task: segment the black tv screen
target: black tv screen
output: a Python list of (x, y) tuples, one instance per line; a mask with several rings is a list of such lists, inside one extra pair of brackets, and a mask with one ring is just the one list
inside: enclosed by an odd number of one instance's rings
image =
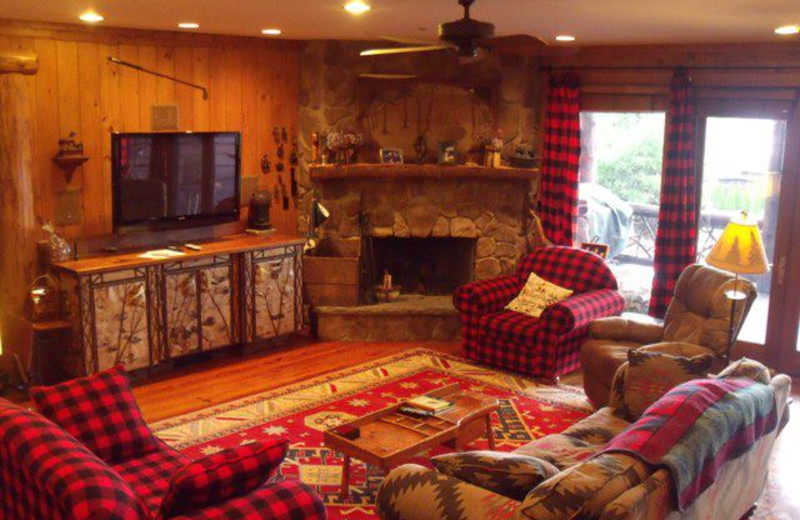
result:
[(195, 133), (125, 133), (113, 134), (112, 141), (113, 212), (115, 230), (128, 228), (163, 229), (173, 227), (187, 227), (238, 220), (240, 210), (240, 134), (232, 132), (199, 132)]

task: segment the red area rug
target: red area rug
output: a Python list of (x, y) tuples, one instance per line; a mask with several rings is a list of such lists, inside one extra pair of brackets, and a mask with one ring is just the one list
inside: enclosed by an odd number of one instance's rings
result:
[[(458, 382), (462, 388), (497, 397), (501, 403), (499, 412), (491, 418), (498, 451), (510, 451), (539, 437), (561, 431), (592, 412), (581, 390), (569, 387), (542, 386), (532, 380), (474, 365), (462, 359), (417, 348), (403, 354), (330, 374), (299, 384), (255, 395), (233, 402), (157, 423), (153, 427), (159, 437), (193, 458), (245, 443), (277, 437), (289, 437), (291, 448), (278, 478), (300, 479), (316, 488), (325, 499), (330, 519), (374, 518), (374, 499), (384, 475), (378, 469), (355, 460), (352, 464), (350, 494), (345, 502), (339, 496), (342, 473), (342, 457), (323, 446), (322, 430), (442, 386)], [(439, 447), (436, 451), (422, 454), (412, 462), (425, 464), (428, 457), (447, 450)], [(486, 449), (486, 439), (477, 439), (469, 449)]]

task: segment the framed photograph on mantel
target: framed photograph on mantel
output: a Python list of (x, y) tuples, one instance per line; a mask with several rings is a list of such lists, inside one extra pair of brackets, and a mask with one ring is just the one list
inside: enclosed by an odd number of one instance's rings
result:
[(399, 149), (381, 148), (379, 152), (381, 164), (404, 164), (403, 150)]
[(455, 141), (443, 141), (439, 143), (438, 160), (438, 164), (443, 165), (453, 165), (457, 164), (458, 154)]

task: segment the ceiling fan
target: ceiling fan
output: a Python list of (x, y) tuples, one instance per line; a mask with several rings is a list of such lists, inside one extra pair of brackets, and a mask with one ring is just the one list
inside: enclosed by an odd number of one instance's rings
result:
[(423, 41), (403, 38), (383, 37), (387, 41), (409, 45), (405, 47), (370, 49), (360, 52), (361, 56), (375, 56), (440, 51), (456, 51), (460, 58), (474, 58), (482, 51), (488, 51), (500, 54), (519, 54), (539, 56), (567, 56), (575, 53), (578, 49), (573, 46), (551, 46), (535, 36), (522, 34), (494, 37), (494, 24), (476, 20), (470, 17), (470, 8), (476, 0), (457, 0), (464, 9), (464, 17), (458, 20), (441, 24), (438, 26), (439, 42)]

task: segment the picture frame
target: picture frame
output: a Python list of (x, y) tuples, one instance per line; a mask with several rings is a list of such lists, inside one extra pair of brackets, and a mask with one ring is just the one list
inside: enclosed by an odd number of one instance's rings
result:
[(607, 258), (609, 250), (609, 245), (601, 243), (593, 242), (581, 242), (580, 247), (582, 249), (596, 254), (605, 260)]
[(438, 164), (443, 165), (453, 165), (457, 164), (458, 154), (455, 141), (443, 141), (439, 143), (438, 158)]
[(382, 148), (379, 150), (380, 164), (403, 164), (404, 162), (403, 150), (394, 148)]

